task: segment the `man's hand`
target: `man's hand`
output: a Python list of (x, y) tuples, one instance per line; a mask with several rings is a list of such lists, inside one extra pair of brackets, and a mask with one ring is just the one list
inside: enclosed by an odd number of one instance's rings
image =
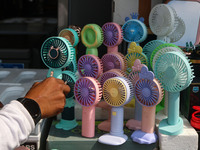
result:
[(34, 100), (39, 104), (41, 111), (41, 116), (42, 118), (46, 118), (54, 116), (62, 112), (64, 108), (66, 102), (66, 98), (65, 95), (67, 95), (70, 91), (70, 87), (67, 85), (65, 85), (63, 80), (54, 78), (55, 77), (51, 77), (47, 78), (41, 82), (36, 82), (27, 93), (24, 97), (29, 98)]

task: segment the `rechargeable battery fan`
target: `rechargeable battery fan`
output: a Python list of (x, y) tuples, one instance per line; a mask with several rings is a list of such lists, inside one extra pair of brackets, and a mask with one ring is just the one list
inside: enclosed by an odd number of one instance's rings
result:
[[(132, 42), (136, 42), (138, 46), (139, 44), (139, 43), (143, 42), (147, 37), (147, 29), (145, 25), (142, 21), (135, 19), (131, 19), (127, 21), (126, 21), (124, 25), (122, 26), (123, 34), (123, 39), (130, 44)], [(128, 46), (129, 48), (129, 45)]]
[(88, 24), (84, 26), (81, 32), (81, 40), (83, 44), (87, 47), (86, 50), (86, 54), (92, 54), (98, 56), (98, 52), (97, 48), (103, 43), (104, 36), (103, 38), (103, 32), (100, 26), (96, 24)]
[(87, 137), (94, 137), (95, 133), (95, 109), (96, 105), (100, 100), (102, 96), (102, 91), (100, 83), (94, 78), (92, 77), (82, 77), (78, 79), (75, 84), (74, 91), (75, 98), (78, 102), (78, 103), (82, 105), (82, 136)]
[(181, 133), (183, 129), (183, 122), (182, 118), (179, 117), (179, 111), (180, 95), (180, 91), (181, 91), (188, 87), (192, 81), (194, 77), (193, 75), (193, 71), (192, 67), (191, 67), (188, 59), (179, 52), (175, 52), (174, 51), (170, 52), (167, 52), (160, 56), (157, 60), (155, 64), (155, 67), (154, 72), (156, 77), (161, 83), (163, 87), (167, 92), (168, 90), (168, 118), (162, 120), (159, 125), (159, 129), (160, 133), (168, 135), (177, 135)]
[(74, 128), (78, 125), (75, 118), (75, 109), (74, 92), (74, 85), (78, 78), (73, 72), (67, 70), (62, 72), (62, 79), (70, 88), (71, 89), (69, 93), (67, 94), (66, 99), (66, 103), (63, 111), (61, 115), (61, 120), (57, 123), (55, 127), (58, 129), (69, 130), (73, 129)]
[(110, 133), (106, 134), (103, 135), (99, 137), (98, 141), (101, 143), (109, 145), (120, 145), (124, 143), (128, 139), (127, 135), (124, 134), (123, 128), (124, 114), (124, 110), (123, 106), (128, 103), (132, 99), (133, 95), (133, 89), (131, 81), (128, 79), (124, 77), (114, 77), (105, 81), (103, 87), (103, 95), (104, 99), (108, 104), (112, 106), (111, 115), (111, 128)]
[(151, 55), (154, 50), (159, 46), (162, 44), (165, 44), (165, 42), (161, 40), (153, 40), (144, 45), (143, 49), (143, 53), (147, 56), (148, 60), (148, 66), (149, 70), (153, 71), (152, 70), (150, 63)]
[[(68, 28), (61, 30), (58, 36), (61, 37), (63, 37), (67, 39), (71, 44), (74, 48), (76, 47), (79, 41), (78, 31), (77, 33), (74, 29)], [(65, 68), (62, 70), (69, 70), (75, 73), (76, 73), (77, 69), (76, 55), (76, 51), (74, 57), (74, 58), (72, 62)]]
[[(134, 96), (132, 101), (136, 102), (135, 103), (134, 114), (134, 119), (129, 119), (126, 124), (126, 127), (132, 130), (136, 130), (141, 129), (142, 112), (142, 105), (140, 105), (138, 101), (135, 101), (135, 96)], [(136, 59), (133, 66), (132, 65), (132, 70), (128, 76), (128, 77), (132, 83), (133, 87), (133, 89), (135, 89), (135, 85), (137, 81), (139, 78), (139, 73), (141, 72), (141, 68), (145, 65), (140, 63), (142, 62), (138, 59)]]
[(112, 69), (119, 69), (123, 71), (127, 70), (126, 69), (127, 64), (126, 66), (125, 56), (124, 58), (123, 54), (114, 52), (109, 52), (111, 53), (108, 53), (102, 56), (104, 57), (101, 58), (103, 65), (103, 72), (105, 72)]
[(62, 79), (62, 68), (64, 68), (70, 64), (73, 60), (74, 54), (74, 49), (71, 44), (68, 40), (62, 37), (50, 37), (42, 44), (41, 51), (41, 56), (42, 60), (44, 63), (49, 69), (47, 76), (48, 77), (52, 76), (56, 78)]
[(78, 68), (79, 74), (83, 77), (87, 76), (92, 77), (98, 79), (99, 77), (103, 72), (103, 65), (101, 59), (98, 59), (100, 58), (96, 56), (91, 54), (86, 54), (88, 55), (84, 55), (79, 58), (78, 63)]
[[(129, 53), (125, 56), (127, 64), (127, 66), (126, 73), (129, 74), (132, 70), (132, 66), (133, 66), (136, 59), (139, 59), (140, 60), (142, 64), (144, 64), (148, 66), (148, 61), (147, 56), (143, 53), (141, 49), (139, 49), (135, 48), (135, 43), (133, 42), (132, 41), (128, 50), (129, 51), (132, 53)], [(133, 50), (130, 50), (131, 49)]]
[(107, 53), (114, 52), (118, 52), (118, 45), (121, 44), (121, 43), (123, 39), (122, 29), (120, 25), (116, 23), (112, 22), (107, 22), (109, 23), (105, 23), (102, 27), (102, 29), (104, 37), (103, 43), (106, 47), (107, 45)]
[(185, 26), (184, 22), (181, 18), (177, 16), (176, 12), (170, 5), (164, 4), (158, 4), (152, 8), (149, 17), (149, 25), (151, 29), (152, 32), (156, 35), (157, 35), (157, 39), (160, 40), (166, 41), (167, 43), (174, 42), (178, 41), (184, 35), (185, 31)]
[[(108, 114), (108, 119), (104, 121), (103, 121), (99, 124), (98, 125), (98, 129), (100, 129), (100, 130), (109, 132), (110, 131), (111, 121), (111, 106), (104, 101), (100, 101), (97, 105), (97, 107), (103, 108), (103, 109), (107, 110), (109, 115)], [(100, 83), (103, 88), (103, 86), (104, 82), (109, 79), (113, 77), (119, 77), (119, 76), (123, 77), (127, 77), (125, 73), (126, 72), (121, 71), (123, 70), (117, 69), (112, 69), (108, 71), (103, 73), (100, 79)]]
[(161, 102), (163, 95), (163, 91), (160, 84), (157, 79), (154, 78), (154, 76), (153, 72), (149, 71), (148, 70), (147, 66), (143, 66), (141, 70), (141, 73), (139, 73), (139, 80), (136, 81), (135, 88), (135, 92), (134, 90), (136, 100), (142, 105), (142, 125), (141, 130), (135, 130), (131, 136), (132, 140), (140, 144), (151, 144), (156, 142), (157, 140), (157, 136), (154, 131), (155, 121), (155, 115), (156, 105)]

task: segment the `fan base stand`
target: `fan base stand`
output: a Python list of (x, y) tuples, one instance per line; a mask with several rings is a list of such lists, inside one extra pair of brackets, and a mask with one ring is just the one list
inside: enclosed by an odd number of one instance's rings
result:
[(111, 120), (106, 120), (102, 122), (98, 125), (98, 129), (102, 130), (103, 131), (110, 132), (111, 126)]
[(136, 119), (131, 119), (127, 121), (126, 126), (128, 129), (133, 130), (140, 130), (141, 128), (141, 121), (135, 120)]
[(162, 120), (159, 125), (159, 132), (166, 135), (180, 135), (178, 134), (182, 133), (183, 129), (183, 122), (182, 118), (179, 117), (178, 122), (177, 124), (173, 125), (169, 125), (168, 122), (168, 118)]
[(149, 144), (156, 143), (158, 137), (157, 136), (155, 133), (147, 133), (140, 130), (136, 130), (138, 131), (133, 132), (131, 136), (132, 140), (135, 142), (136, 142), (140, 144)]
[(99, 137), (98, 142), (103, 143), (101, 144), (113, 145), (118, 146), (116, 145), (121, 145), (127, 141), (128, 137), (128, 136), (124, 134), (120, 136), (115, 136), (108, 133), (109, 134), (105, 134)]
[(67, 120), (61, 119), (60, 122), (58, 122), (55, 126), (57, 129), (70, 130), (76, 127), (78, 124), (75, 119), (73, 120)]

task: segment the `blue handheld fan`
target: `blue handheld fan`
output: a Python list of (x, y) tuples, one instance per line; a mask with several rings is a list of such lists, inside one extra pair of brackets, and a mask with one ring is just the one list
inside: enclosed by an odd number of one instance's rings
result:
[(155, 70), (154, 70), (156, 78), (160, 81), (163, 87), (167, 92), (168, 90), (168, 118), (161, 121), (159, 125), (159, 129), (160, 133), (168, 135), (177, 135), (181, 133), (183, 128), (183, 122), (182, 118), (179, 117), (179, 105), (180, 101), (179, 99), (180, 95), (180, 91), (181, 91), (188, 87), (192, 81), (194, 77), (193, 74), (193, 70), (190, 65), (189, 60), (183, 55), (179, 52), (171, 51), (173, 52), (167, 52), (160, 56), (157, 60), (155, 64)]
[(74, 113), (75, 109), (75, 102), (73, 98), (74, 98), (74, 85), (78, 78), (73, 72), (69, 71), (63, 71), (62, 74), (62, 80), (69, 86), (71, 90), (70, 91), (67, 95), (66, 98), (66, 102), (64, 110), (63, 110), (61, 119), (59, 123), (57, 125), (56, 123), (56, 128), (60, 129), (69, 130), (73, 129), (74, 128), (78, 125), (76, 121)]

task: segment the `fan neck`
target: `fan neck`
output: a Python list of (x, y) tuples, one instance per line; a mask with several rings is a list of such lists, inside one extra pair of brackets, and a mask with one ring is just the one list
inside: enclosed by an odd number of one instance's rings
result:
[(93, 48), (87, 48), (86, 50), (86, 54), (92, 54), (93, 55), (98, 56), (98, 51), (96, 47), (91, 47)]
[(113, 46), (115, 47), (107, 47), (107, 53), (118, 52), (118, 46)]

